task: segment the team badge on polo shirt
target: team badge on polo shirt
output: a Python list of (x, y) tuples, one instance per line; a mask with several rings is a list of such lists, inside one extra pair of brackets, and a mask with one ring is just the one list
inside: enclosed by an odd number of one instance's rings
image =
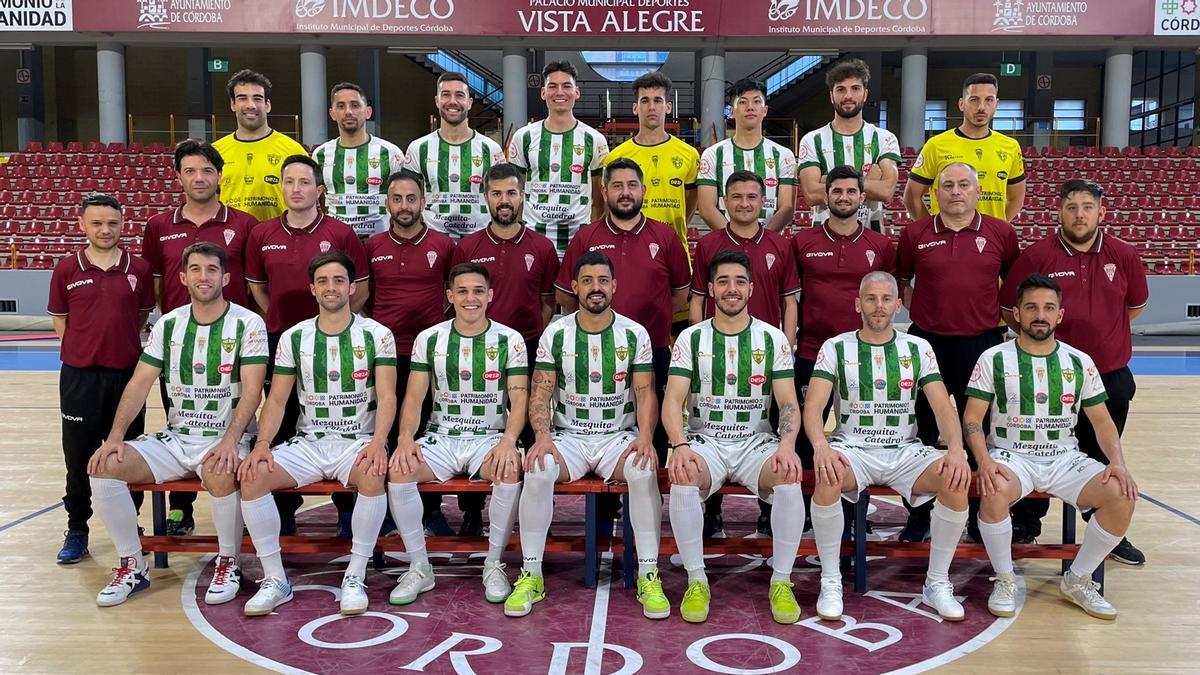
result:
[(236, 235), (236, 231), (232, 229), (225, 229), (223, 232), (224, 239), (227, 246), (231, 244)]
[(984, 237), (976, 237), (975, 240), (979, 253), (982, 253), (986, 245), (987, 241)]
[(331, 243), (327, 241), (321, 241), (319, 245), (320, 250), (322, 253), (327, 252), (331, 249)]
[[(127, 274), (127, 280), (130, 286), (132, 292), (137, 292), (137, 279), (136, 275), (132, 274)], [(1110, 279), (1111, 281), (1111, 274)]]
[(873, 266), (876, 256), (876, 252), (872, 250), (869, 250), (865, 252), (868, 262), (868, 264)]
[(652, 259), (655, 259), (657, 254), (660, 249), (659, 245), (655, 243), (651, 243), (648, 248)]
[(1115, 273), (1117, 266), (1113, 263), (1106, 263), (1103, 268), (1106, 275), (1110, 282), (1114, 280)]
[(524, 259), (527, 269), (527, 271), (531, 271), (532, 266), (535, 261), (535, 257), (531, 254), (525, 254)]
[(436, 251), (431, 251), (427, 253), (427, 259), (429, 264), (429, 268), (432, 269), (437, 259), (438, 255)]
[(776, 255), (770, 253), (765, 254), (765, 259), (767, 266), (768, 270), (771, 270), (776, 260)]

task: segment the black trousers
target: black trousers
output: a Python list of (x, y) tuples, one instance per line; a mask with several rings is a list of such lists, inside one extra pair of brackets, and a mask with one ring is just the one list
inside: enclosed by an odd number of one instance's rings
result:
[(653, 437), (653, 444), (659, 459), (660, 466), (665, 466), (666, 460), (668, 440), (661, 414), (662, 404), (664, 398), (671, 356), (671, 347), (667, 346), (652, 350), (655, 389), (660, 413)]
[[(197, 497), (197, 492), (183, 491), (176, 492), (174, 491), (169, 493), (168, 497), (169, 509), (182, 511), (186, 519), (192, 517), (194, 509), (193, 505)], [(160, 395), (165, 412), (169, 412), (171, 406), (171, 402), (167, 394), (165, 372), (159, 376), (159, 385)]]
[[(63, 364), (60, 371), (59, 389), (62, 424), (62, 442), (66, 470), (65, 493), (63, 500), (68, 520), (68, 530), (88, 532), (88, 522), (92, 514), (90, 482), (87, 470), (88, 461), (108, 435), (122, 394), (135, 369), (79, 368)], [(144, 434), (144, 409), (131, 423), (124, 440), (130, 440)], [(137, 492), (133, 494), (136, 507), (140, 508), (144, 493)]]

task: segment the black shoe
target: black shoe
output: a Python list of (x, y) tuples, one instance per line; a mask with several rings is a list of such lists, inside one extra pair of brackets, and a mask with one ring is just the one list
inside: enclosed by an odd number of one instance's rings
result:
[(759, 538), (773, 538), (770, 515), (760, 515), (757, 520), (756, 533)]
[(897, 538), (901, 541), (908, 542), (921, 542), (929, 540), (930, 523), (927, 517), (915, 514), (910, 514), (905, 526)]
[(289, 513), (282, 511), (280, 513), (280, 536), (294, 536), (297, 531), (297, 524), (295, 514), (294, 512)]
[(426, 536), (454, 536), (455, 532), (449, 525), (443, 512), (439, 510), (430, 511), (424, 522), (425, 532)]
[(338, 512), (338, 537), (352, 539), (353, 535), (352, 528), (352, 522), (353, 512)]
[(460, 536), (483, 536), (483, 527), (482, 512), (477, 510), (463, 510), (463, 519), (458, 534)]
[(726, 536), (723, 525), (723, 514), (720, 512), (710, 513), (706, 512), (704, 515), (703, 532), (703, 537), (707, 539), (710, 538), (723, 538)]
[(1137, 566), (1145, 564), (1146, 560), (1146, 556), (1126, 538), (1122, 538), (1121, 542), (1111, 551), (1108, 557), (1112, 560), (1123, 564)]
[(1014, 524), (1012, 534), (1012, 543), (1022, 545), (1037, 544), (1036, 538), (1040, 532), (1036, 532), (1024, 525), (1020, 524)]

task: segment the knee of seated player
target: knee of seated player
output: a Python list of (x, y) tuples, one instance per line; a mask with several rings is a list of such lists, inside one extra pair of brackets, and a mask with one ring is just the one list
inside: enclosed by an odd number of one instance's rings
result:
[[(846, 486), (837, 484), (831, 485), (822, 481), (818, 481), (813, 490), (812, 497), (813, 503), (823, 506), (836, 504)], [(852, 490), (855, 485), (851, 485)]]
[(353, 477), (352, 482), (358, 493), (366, 497), (371, 497), (383, 495), (385, 491), (385, 477), (364, 471), (358, 475)]
[(558, 481), (560, 477), (560, 468), (556, 460), (552, 457), (548, 455), (542, 458), (544, 465), (540, 467), (538, 462), (535, 462), (532, 468), (524, 473), (524, 479), (527, 485), (549, 484), (552, 485)]
[[(639, 465), (640, 463), (635, 455), (631, 453), (625, 457), (617, 469), (620, 479), (629, 484), (639, 484), (651, 481), (657, 479), (657, 467), (653, 462), (647, 463), (643, 466)], [(613, 478), (618, 478), (615, 474)]]
[(1082, 509), (1093, 508), (1111, 513), (1131, 516), (1134, 509), (1134, 500), (1127, 498), (1118, 482), (1114, 479), (1104, 483), (1100, 481), (1100, 476), (1097, 476), (1084, 490), (1077, 501)]
[(1000, 492), (980, 498), (980, 504), (979, 515), (985, 522), (992, 523), (996, 523), (1002, 521), (1008, 516), (1010, 506), (1013, 500), (1010, 497), (1007, 490), (1001, 490)]
[(203, 471), (201, 475), (204, 489), (214, 497), (224, 497), (234, 493), (238, 488), (235, 472), (220, 474), (209, 471)]
[[(259, 462), (255, 477), (248, 476), (241, 482), (240, 487), (243, 501), (248, 501), (261, 498), (271, 493), (270, 472), (268, 473), (267, 462)], [(276, 471), (282, 471), (280, 467), (276, 466)]]

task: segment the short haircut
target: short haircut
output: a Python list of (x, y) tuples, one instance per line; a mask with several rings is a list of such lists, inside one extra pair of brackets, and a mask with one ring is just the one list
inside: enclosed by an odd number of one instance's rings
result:
[(488, 190), (491, 182), (513, 178), (517, 179), (519, 188), (523, 191), (525, 186), (525, 174), (520, 168), (513, 164), (506, 162), (502, 162), (491, 166), (484, 177), (484, 191)]
[(573, 80), (578, 80), (578, 72), (574, 65), (569, 60), (561, 60), (559, 61), (553, 61), (546, 64), (542, 71), (543, 78), (547, 78), (553, 73), (558, 72), (562, 72), (571, 76)]
[(580, 271), (584, 266), (593, 265), (603, 265), (608, 267), (610, 276), (615, 277), (615, 271), (610, 258), (604, 253), (597, 251), (590, 251), (585, 253), (576, 261), (573, 271), (573, 278), (578, 279)]
[(341, 91), (350, 90), (356, 92), (369, 106), (369, 102), (363, 89), (357, 84), (349, 82), (340, 82), (332, 87), (330, 93), (330, 99), (332, 103), (335, 96)]
[(436, 81), (436, 85), (439, 89), (444, 82), (461, 82), (468, 87), (468, 95), (471, 95), (468, 82), (465, 75), (463, 73), (452, 71), (448, 71), (441, 74)]
[(310, 283), (315, 283), (316, 272), (321, 267), (328, 264), (335, 263), (342, 265), (346, 271), (350, 282), (355, 282), (355, 268), (354, 263), (348, 254), (341, 250), (337, 249), (332, 250), (318, 254), (310, 262), (308, 268), (308, 274), (310, 279)]
[(393, 183), (403, 180), (413, 181), (417, 186), (419, 192), (423, 197), (425, 185), (424, 182), (424, 177), (420, 174), (410, 169), (403, 168), (391, 173), (388, 178), (387, 187), (389, 190)]
[(604, 173), (604, 182), (607, 184), (610, 180), (613, 173), (618, 170), (630, 170), (634, 171), (640, 183), (644, 180), (644, 174), (639, 164), (632, 159), (626, 157), (622, 157), (612, 161), (605, 166)]
[(1079, 192), (1084, 192), (1089, 194), (1099, 202), (1103, 196), (1103, 188), (1098, 184), (1092, 181), (1077, 178), (1073, 178), (1064, 182), (1059, 193), (1060, 203), (1064, 201), (1072, 194)]
[(631, 88), (636, 97), (640, 96), (641, 89), (655, 89), (660, 88), (664, 90), (664, 95), (669, 95), (672, 89), (672, 80), (660, 71), (654, 71), (640, 76), (632, 82)]
[(176, 173), (180, 172), (183, 159), (190, 156), (200, 156), (207, 160), (220, 173), (223, 169), (224, 161), (219, 151), (210, 143), (193, 139), (188, 139), (178, 144), (174, 151), (173, 162)]
[(860, 79), (865, 87), (868, 83), (870, 78), (870, 71), (868, 66), (863, 60), (856, 58), (851, 58), (836, 63), (828, 72), (825, 79), (827, 87), (831, 92), (836, 85), (848, 79)]
[(731, 249), (728, 249), (717, 252), (713, 257), (709, 266), (709, 281), (715, 280), (719, 266), (725, 264), (736, 264), (741, 265), (745, 270), (748, 278), (752, 283), (753, 277), (752, 264), (748, 255), (739, 250)]
[(765, 182), (760, 176), (753, 172), (745, 170), (739, 170), (730, 174), (725, 183), (725, 193), (727, 193), (732, 185), (739, 182), (753, 182), (757, 183), (760, 189), (760, 194), (765, 196)]
[(490, 287), (490, 275), (486, 267), (480, 263), (470, 262), (464, 262), (453, 266), (449, 271), (447, 281), (447, 288), (452, 288), (457, 277), (469, 274), (477, 274), (483, 277), (486, 287)]
[(1030, 290), (1041, 289), (1048, 289), (1054, 291), (1059, 302), (1061, 302), (1061, 287), (1050, 277), (1040, 273), (1033, 273), (1021, 282), (1018, 287), (1016, 293), (1016, 306), (1019, 307), (1026, 292)]
[(880, 270), (876, 270), (865, 274), (860, 283), (859, 292), (860, 297), (867, 285), (873, 283), (881, 282), (889, 284), (894, 291), (899, 295), (898, 283), (896, 279), (891, 273)]
[(186, 272), (190, 256), (194, 254), (199, 255), (218, 258), (221, 270), (223, 273), (228, 271), (228, 257), (226, 251), (215, 243), (200, 241), (192, 244), (185, 248), (182, 255), (182, 262), (183, 268)]
[(265, 98), (270, 101), (272, 86), (271, 81), (264, 75), (253, 70), (249, 69), (243, 69), (232, 75), (227, 84), (227, 89), (229, 97), (231, 101), (235, 100), (235, 87), (248, 84), (257, 85), (263, 88)]
[(105, 193), (93, 192), (83, 196), (81, 200), (81, 215), (91, 206), (99, 206), (106, 207), (121, 211), (121, 206), (117, 198), (113, 195)]
[(978, 170), (976, 167), (968, 163), (961, 161), (955, 161), (943, 167), (936, 177), (936, 183), (940, 184), (943, 175), (949, 170), (956, 168), (963, 168), (967, 169), (968, 173), (974, 180), (974, 182), (978, 184), (979, 179)]
[(963, 85), (963, 91), (965, 96), (969, 88), (974, 85), (990, 85), (994, 87), (998, 93), (998, 80), (996, 76), (990, 73), (981, 73), (973, 73), (965, 79)]
[(848, 165), (840, 165), (830, 170), (826, 177), (826, 193), (828, 194), (836, 180), (851, 179), (856, 180), (860, 191), (864, 190), (864, 182), (862, 174), (856, 169)]
[(307, 155), (300, 154), (296, 154), (286, 157), (281, 165), (280, 172), (281, 177), (289, 166), (296, 164), (301, 164), (309, 167), (312, 171), (316, 185), (321, 188), (325, 185), (324, 180), (323, 171), (317, 162)]
[(748, 78), (744, 78), (734, 82), (730, 90), (730, 100), (734, 101), (743, 94), (747, 92), (756, 91), (762, 93), (765, 99), (767, 88), (764, 82)]

